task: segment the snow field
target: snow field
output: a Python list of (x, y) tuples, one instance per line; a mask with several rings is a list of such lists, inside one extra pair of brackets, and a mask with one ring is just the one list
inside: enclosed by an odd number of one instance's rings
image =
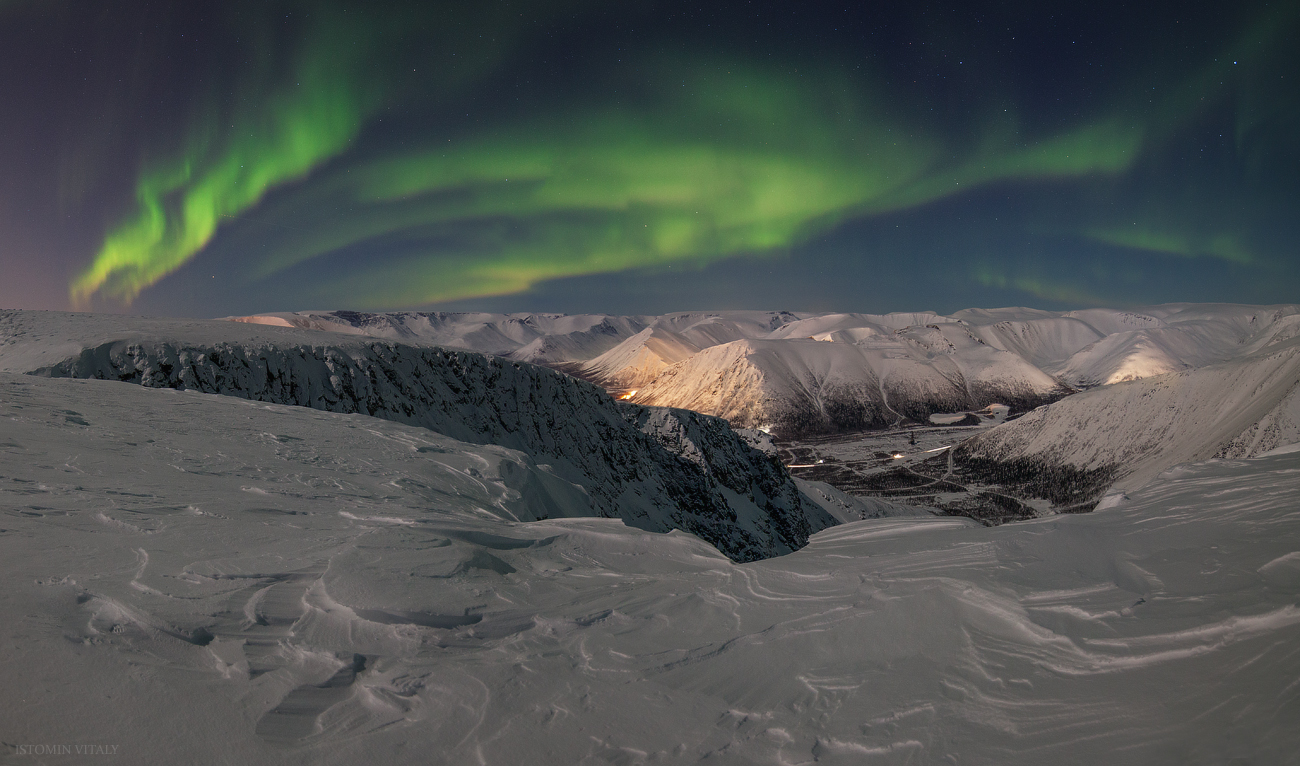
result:
[(0, 552), (7, 587), (0, 592), (1, 725), (5, 743), (107, 741), (131, 762), (296, 763), (1000, 763), (1283, 763), (1300, 748), (1300, 615), (1295, 596), (1300, 583), (1300, 452), (1178, 466), (1110, 502), (1108, 510), (986, 529), (964, 519), (889, 518), (854, 522), (820, 532), (800, 552), (738, 565), (692, 535), (647, 533), (613, 519), (573, 518), (521, 523), (508, 473), (545, 471), (518, 450), (459, 441), (416, 427), (369, 417), (107, 382), (0, 375)]

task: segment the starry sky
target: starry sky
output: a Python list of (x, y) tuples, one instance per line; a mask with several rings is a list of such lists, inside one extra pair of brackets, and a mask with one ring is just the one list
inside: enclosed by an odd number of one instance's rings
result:
[(419, 309), (631, 313), (738, 308), (873, 312), (1019, 305), (1055, 309), (1184, 301), (1272, 303), (1300, 301), (1300, 2), (887, 3), (602, 1), (450, 2), (0, 0), (0, 307), (211, 316), (311, 309)]

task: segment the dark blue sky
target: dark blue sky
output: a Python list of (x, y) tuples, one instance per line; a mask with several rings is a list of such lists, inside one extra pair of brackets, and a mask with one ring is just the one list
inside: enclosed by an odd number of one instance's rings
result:
[(1296, 90), (1300, 4), (1288, 3), (907, 4), (594, 2), (501, 3), (87, 2), (0, 0), (0, 239), (0, 306), (210, 316), (280, 310), (422, 308), (631, 313), (710, 308), (882, 311), (1018, 304), (1050, 308), (1185, 301), (1291, 302), (1300, 294), (1300, 93)]

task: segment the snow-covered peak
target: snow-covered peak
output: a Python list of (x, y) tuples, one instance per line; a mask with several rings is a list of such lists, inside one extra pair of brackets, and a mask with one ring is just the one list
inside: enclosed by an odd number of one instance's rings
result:
[(682, 335), (660, 326), (653, 326), (646, 329), (624, 341), (606, 353), (584, 363), (578, 368), (583, 376), (609, 389), (635, 389), (652, 381), (668, 367), (698, 353), (701, 349)]
[(1090, 325), (1103, 335), (1107, 335), (1135, 330), (1165, 326), (1166, 322), (1159, 318), (1143, 312), (1098, 308), (1067, 312), (1065, 317), (1078, 319)]

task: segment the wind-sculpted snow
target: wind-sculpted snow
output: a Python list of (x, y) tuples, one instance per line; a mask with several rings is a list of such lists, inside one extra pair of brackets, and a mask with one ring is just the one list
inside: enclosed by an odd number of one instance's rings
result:
[[(527, 454), (506, 447), (466, 443), (422, 428), (359, 415), (107, 382), (0, 374), (0, 706), (5, 754), (15, 762), (62, 762), (19, 755), (21, 744), (111, 744), (122, 763), (343, 764), (980, 764), (1284, 764), (1300, 753), (1296, 679), (1300, 677), (1300, 452), (1180, 465), (1138, 490), (1108, 496), (1100, 511), (988, 528), (957, 518), (887, 518), (857, 521), (820, 532), (794, 554), (737, 565), (691, 534), (650, 534), (607, 518), (556, 518), (523, 524), (517, 477), (549, 475)], [(632, 409), (652, 433), (692, 458), (717, 421)]]
[(498, 445), (524, 452), (539, 464), (519, 489), (531, 500), (515, 517), (524, 520), (560, 516), (598, 516), (619, 518), (639, 528), (661, 532), (676, 528), (695, 533), (739, 561), (784, 554), (803, 546), (811, 533), (835, 523), (820, 507), (801, 495), (775, 458), (754, 450), (721, 420), (683, 411), (659, 411), (615, 402), (595, 386), (548, 369), (474, 353), (363, 338), (344, 339), (300, 333), (243, 342), (189, 342), (151, 337), (132, 340), (128, 321), (122, 338), (98, 342), (66, 360), (31, 370), (40, 375), (130, 382), (148, 387), (190, 390), (340, 413), (355, 413), (423, 427), (469, 443)]

